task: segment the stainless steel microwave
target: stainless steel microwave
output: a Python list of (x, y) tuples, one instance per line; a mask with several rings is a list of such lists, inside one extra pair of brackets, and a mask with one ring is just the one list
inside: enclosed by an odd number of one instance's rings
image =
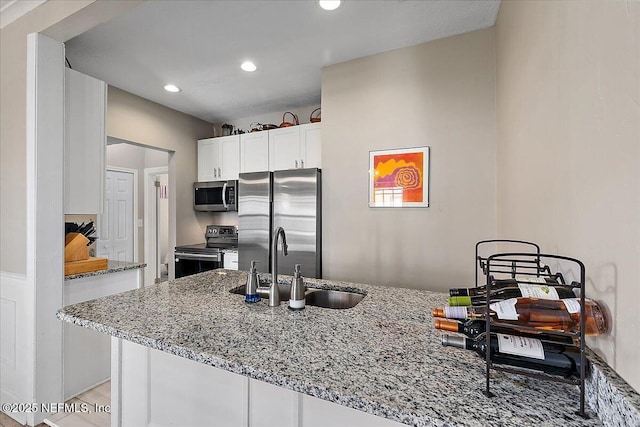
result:
[(228, 181), (198, 182), (194, 183), (194, 209), (197, 211), (208, 211), (212, 212), (229, 211), (237, 211), (237, 180), (232, 180)]

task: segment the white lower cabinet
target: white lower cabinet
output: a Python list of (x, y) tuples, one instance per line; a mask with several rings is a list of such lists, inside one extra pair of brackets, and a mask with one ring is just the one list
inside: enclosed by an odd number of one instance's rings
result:
[(299, 418), (299, 393), (260, 381), (249, 379), (249, 427), (297, 427)]
[[(68, 400), (109, 379), (111, 373), (110, 362), (110, 342), (109, 337), (96, 331), (65, 322), (63, 326), (64, 347), (63, 354), (64, 377), (63, 382), (64, 399)], [(69, 280), (64, 281), (63, 305), (70, 305), (138, 288), (141, 284), (141, 269), (136, 269)]]
[(234, 270), (238, 270), (238, 253), (236, 252), (224, 252), (223, 261), (223, 266), (225, 269)]
[(400, 427), (402, 424), (260, 381), (156, 350), (117, 338), (112, 338), (112, 390), (111, 427), (175, 426), (276, 427), (325, 427), (329, 426), (372, 427)]

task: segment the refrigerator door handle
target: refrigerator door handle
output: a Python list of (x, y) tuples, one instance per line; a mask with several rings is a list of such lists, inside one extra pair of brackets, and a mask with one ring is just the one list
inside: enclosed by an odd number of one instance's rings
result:
[(226, 194), (227, 184), (226, 181), (223, 185), (222, 193), (222, 197), (223, 205), (225, 209), (229, 209), (228, 208), (226, 197)]

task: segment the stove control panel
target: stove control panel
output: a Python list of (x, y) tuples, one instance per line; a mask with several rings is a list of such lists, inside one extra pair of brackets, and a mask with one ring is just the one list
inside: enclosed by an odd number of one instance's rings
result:
[(234, 226), (221, 226), (209, 225), (206, 229), (205, 238), (237, 238), (237, 228)]

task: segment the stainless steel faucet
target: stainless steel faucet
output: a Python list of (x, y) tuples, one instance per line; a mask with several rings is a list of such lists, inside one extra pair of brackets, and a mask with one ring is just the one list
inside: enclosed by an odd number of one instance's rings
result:
[(269, 306), (272, 307), (280, 305), (280, 297), (278, 285), (277, 258), (278, 242), (281, 235), (282, 241), (282, 252), (285, 257), (288, 253), (288, 246), (287, 246), (285, 230), (281, 227), (277, 227), (274, 233), (273, 242), (271, 264), (272, 277), (271, 284), (269, 288)]

